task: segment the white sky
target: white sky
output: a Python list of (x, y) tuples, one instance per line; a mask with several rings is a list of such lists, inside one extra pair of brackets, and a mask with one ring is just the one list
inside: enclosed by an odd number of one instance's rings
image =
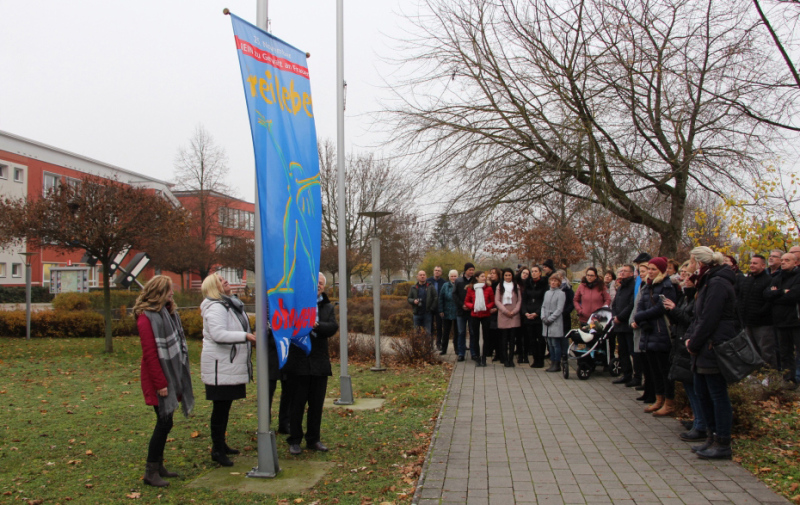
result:
[[(251, 22), (255, 22), (256, 0), (141, 0), (134, 2), (108, 1), (0, 0), (0, 129), (164, 180), (172, 180), (176, 149), (187, 143), (196, 125), (201, 122), (230, 157), (230, 183), (246, 200), (253, 201), (253, 151), (230, 18), (222, 14), (223, 7)], [(391, 54), (392, 36), (402, 35), (401, 0), (345, 0), (345, 79), (348, 85), (345, 133), (347, 151), (366, 149), (380, 142), (380, 137), (370, 133), (368, 113), (378, 109), (377, 98), (386, 95), (382, 79), (392, 70), (378, 60)], [(336, 140), (335, 35), (335, 0), (271, 0), (268, 7), (272, 33), (311, 55), (309, 64), (318, 138)]]

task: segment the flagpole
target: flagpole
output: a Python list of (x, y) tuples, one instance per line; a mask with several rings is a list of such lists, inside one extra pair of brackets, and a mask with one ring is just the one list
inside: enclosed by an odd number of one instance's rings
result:
[[(249, 477), (274, 478), (280, 470), (278, 459), (275, 433), (270, 430), (268, 345), (266, 328), (268, 323), (267, 300), (265, 285), (265, 274), (263, 258), (262, 225), (258, 187), (258, 178), (256, 174), (255, 215), (255, 262), (256, 332), (257, 400), (258, 426), (257, 439), (258, 464), (246, 475)], [(268, 0), (257, 0), (256, 26), (267, 32), (268, 14)]]
[(344, 91), (343, 38), (343, 0), (337, 0), (336, 7), (336, 51), (337, 133), (337, 160), (338, 194), (337, 210), (338, 214), (338, 260), (339, 282), (339, 310), (340, 318), (339, 323), (340, 345), (340, 398), (334, 402), (340, 405), (350, 405), (354, 403), (352, 390), (351, 379), (348, 373), (347, 285), (346, 247), (345, 164), (344, 131)]

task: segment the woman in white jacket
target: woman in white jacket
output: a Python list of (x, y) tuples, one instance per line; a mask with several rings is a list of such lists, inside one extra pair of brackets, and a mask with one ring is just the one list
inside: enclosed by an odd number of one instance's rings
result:
[(201, 357), (201, 377), (206, 389), (206, 399), (213, 402), (210, 424), (212, 443), (212, 459), (224, 466), (234, 465), (227, 456), (239, 454), (239, 451), (228, 447), (225, 439), (229, 413), (233, 400), (245, 398), (247, 384), (252, 378), (251, 347), (255, 342), (255, 336), (251, 331), (248, 317), (240, 300), (232, 295), (228, 281), (213, 273), (203, 281), (202, 288), (204, 299), (200, 307), (203, 320), (203, 347)]

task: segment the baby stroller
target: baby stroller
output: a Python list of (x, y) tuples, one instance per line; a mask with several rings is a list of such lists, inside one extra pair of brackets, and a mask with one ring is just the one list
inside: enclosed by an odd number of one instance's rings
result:
[[(614, 325), (611, 310), (607, 307), (602, 307), (592, 314), (586, 324), (579, 329), (573, 329), (565, 336), (571, 340), (567, 354), (568, 359), (574, 359), (577, 363), (577, 375), (580, 380), (587, 380), (598, 365), (607, 368), (613, 378), (619, 376), (621, 371), (619, 358), (614, 357), (614, 349), (610, 348), (609, 335)], [(562, 368), (562, 372), (565, 379), (569, 378), (569, 367), (566, 362)]]

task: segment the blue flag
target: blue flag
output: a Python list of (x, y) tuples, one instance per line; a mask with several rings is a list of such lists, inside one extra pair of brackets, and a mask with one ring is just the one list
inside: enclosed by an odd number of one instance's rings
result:
[(305, 53), (231, 14), (249, 116), (255, 155), (263, 253), (263, 272), (269, 305), (269, 319), (278, 352), (280, 368), (286, 363), (290, 343), (298, 346), (308, 354), (311, 346), (309, 334), (316, 322), (318, 277), (320, 258), (321, 226), (321, 204), (317, 142), (307, 62)]

